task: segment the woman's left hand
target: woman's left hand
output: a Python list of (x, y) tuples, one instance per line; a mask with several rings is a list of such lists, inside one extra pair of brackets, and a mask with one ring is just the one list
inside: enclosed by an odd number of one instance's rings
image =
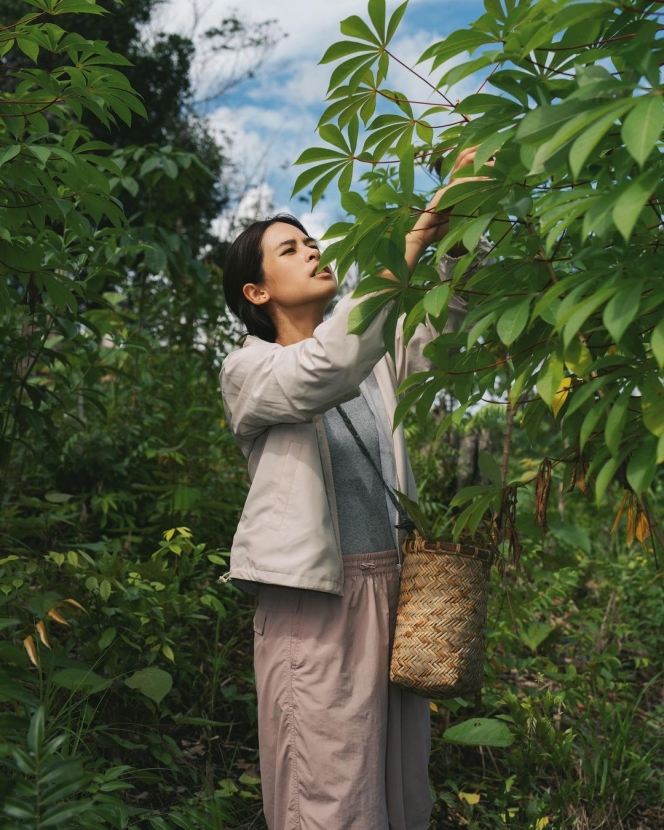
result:
[[(458, 176), (457, 173), (474, 162), (478, 146), (473, 146), (461, 152), (456, 161), (450, 176), (450, 182), (438, 190), (418, 219), (416, 224), (411, 232), (422, 245), (422, 251), (429, 245), (442, 239), (449, 230), (449, 213), (435, 210), (442, 197), (450, 188), (462, 183), (490, 180), (488, 176)], [(494, 165), (494, 160), (489, 160), (484, 164), (489, 167)]]

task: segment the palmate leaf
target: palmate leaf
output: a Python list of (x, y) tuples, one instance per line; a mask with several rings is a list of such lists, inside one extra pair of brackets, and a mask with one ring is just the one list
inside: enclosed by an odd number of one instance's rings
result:
[(330, 78), (328, 89), (328, 94), (341, 85), (347, 78), (358, 70), (362, 73), (371, 66), (377, 57), (377, 53), (373, 53), (368, 59), (364, 53), (345, 61), (335, 68)]
[(316, 180), (321, 178), (329, 173), (332, 169), (337, 173), (341, 171), (344, 163), (334, 162), (329, 162), (310, 168), (299, 175), (293, 187), (291, 198), (310, 184)]
[(622, 137), (628, 150), (637, 163), (642, 167), (658, 141), (661, 137), (664, 126), (664, 105), (661, 94), (642, 96), (622, 125)]
[(567, 144), (581, 132), (593, 124), (597, 127), (598, 119), (601, 119), (601, 127), (606, 132), (614, 122), (633, 106), (633, 100), (615, 102), (588, 110), (586, 105), (586, 111), (571, 118), (561, 127), (557, 131), (552, 138), (540, 146), (535, 155), (530, 171), (531, 175), (543, 172), (547, 161), (559, 150)]
[(319, 62), (319, 64), (326, 64), (355, 53), (374, 51), (374, 46), (368, 46), (365, 42), (347, 41), (340, 41), (331, 45), (327, 50)]
[(492, 37), (483, 32), (469, 29), (455, 31), (443, 41), (427, 48), (417, 62), (417, 64), (433, 59), (432, 70), (448, 60), (466, 51), (470, 53), (481, 46), (494, 41)]

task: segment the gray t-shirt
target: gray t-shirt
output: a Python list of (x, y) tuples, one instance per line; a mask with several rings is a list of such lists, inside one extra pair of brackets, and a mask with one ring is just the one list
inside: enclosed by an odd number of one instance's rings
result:
[[(341, 550), (343, 555), (393, 550), (395, 546), (385, 495), (385, 488), (378, 475), (361, 450), (336, 409), (332, 408), (322, 415), (330, 450), (334, 487), (337, 505)], [(341, 405), (367, 448), (377, 468), (381, 469), (379, 438), (374, 416), (363, 394)]]

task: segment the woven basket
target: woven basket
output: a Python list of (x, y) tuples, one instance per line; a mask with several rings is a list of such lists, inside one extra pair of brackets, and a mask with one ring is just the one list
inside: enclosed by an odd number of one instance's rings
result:
[(481, 548), (469, 545), (427, 541), (417, 533), (405, 541), (394, 645), (391, 659), (390, 680), (421, 695), (445, 698), (474, 694), (482, 688), (484, 660), (484, 641), (490, 568), (498, 553), (494, 547)]

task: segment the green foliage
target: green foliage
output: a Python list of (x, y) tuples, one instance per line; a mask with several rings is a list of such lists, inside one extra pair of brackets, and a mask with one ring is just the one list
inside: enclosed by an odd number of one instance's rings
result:
[[(577, 492), (549, 510), (549, 535), (543, 537), (534, 519), (534, 497), (526, 490), (517, 523), (523, 550), (518, 570), (505, 558), (502, 569), (494, 568), (488, 613), (487, 658), (483, 693), (475, 700), (436, 700), (432, 719), (434, 734), (430, 781), (437, 795), (434, 827), (505, 828), (536, 830), (610, 826), (658, 828), (664, 816), (661, 809), (664, 779), (659, 761), (663, 747), (661, 690), (664, 676), (662, 626), (664, 581), (647, 554), (629, 551), (629, 527), (609, 533), (618, 506), (613, 492), (599, 511)], [(442, 445), (434, 442), (437, 426), (430, 416), (419, 423), (410, 413), (405, 421), (415, 478), (421, 483), (420, 506), (431, 526), (445, 521), (448, 500), (459, 486), (463, 448), (473, 435), (489, 447), (501, 445), (506, 407), (494, 404), (463, 420), (459, 435), (448, 432)], [(547, 415), (532, 445), (525, 431), (515, 434), (510, 469), (537, 468), (537, 455), (557, 453), (560, 439), (552, 415)], [(489, 481), (497, 472), (482, 449), (475, 455), (477, 482)], [(553, 489), (565, 484), (562, 474), (554, 470)], [(495, 733), (504, 738), (504, 746), (496, 746)], [(435, 413), (436, 420), (444, 418), (444, 410)]]
[[(295, 192), (311, 185), (314, 204), (337, 179), (343, 206), (353, 220), (330, 228), (326, 261), (336, 259), (342, 276), (354, 259), (366, 277), (356, 290), (360, 296), (383, 267), (403, 275), (403, 237), (426, 204), (423, 173), (435, 167), (444, 181), (461, 150), (478, 145), (472, 173), (490, 178), (449, 188), (437, 209), (451, 212), (450, 231), (430, 255), (433, 262), (460, 243), (472, 251), (482, 236), (491, 242), (482, 269), (471, 271), (472, 256), (461, 257), (445, 287), (425, 264), (393, 289), (396, 302), (386, 329), (387, 348), (397, 315), (405, 312), (407, 337), (427, 313), (441, 331), (454, 293), (468, 300), (467, 328), (459, 335), (442, 334), (425, 351), (437, 366), (426, 381), (404, 387), (397, 423), (409, 408), (445, 390), (459, 399), (462, 414), (451, 412), (439, 424), (439, 438), (470, 407), (491, 396), (506, 398), (521, 427), (534, 431), (547, 409), (567, 442), (562, 461), (582, 472), (573, 481), (593, 490), (598, 503), (616, 479), (640, 496), (649, 490), (664, 459), (664, 389), (661, 378), (664, 295), (659, 274), (664, 170), (661, 66), (664, 48), (659, 29), (659, 4), (636, 2), (486, 2), (486, 13), (469, 26), (428, 47), (418, 63), (429, 69), (410, 68), (434, 103), (427, 108), (390, 87), (391, 43), (403, 6), (385, 31), (385, 3), (371, 1), (367, 20), (354, 16), (340, 23), (344, 39), (328, 48), (321, 63), (339, 62), (331, 75), (328, 106), (318, 127), (325, 146), (305, 150), (297, 163), (312, 164), (296, 181)], [(477, 91), (456, 102), (455, 83), (477, 77)], [(365, 326), (378, 311), (378, 301), (369, 299), (357, 312)], [(642, 541), (657, 531), (650, 517)], [(482, 510), (479, 491), (472, 496), (479, 514)], [(495, 167), (484, 165), (495, 154)]]
[[(208, 223), (220, 202), (215, 182), (221, 157), (215, 145), (196, 155), (210, 137), (174, 129), (183, 144), (127, 143), (130, 115), (145, 112), (125, 76), (129, 61), (101, 42), (67, 30), (81, 21), (78, 11), (100, 15), (101, 3), (40, 2), (18, 4), (21, 21), (3, 28), (6, 61), (0, 117), (0, 210), (6, 218), (0, 252), (1, 313), (0, 522), (0, 761), (8, 774), (0, 777), (1, 825), (89, 827), (216, 827), (242, 821), (257, 798), (243, 747), (256, 730), (249, 655), (238, 643), (238, 627), (250, 628), (250, 613), (232, 588), (221, 591), (218, 581), (246, 490), (245, 463), (225, 427), (218, 387), (218, 363), (230, 337), (213, 254), (200, 250), (208, 238)], [(93, 128), (115, 130), (112, 143), (99, 141)], [(188, 524), (213, 545), (194, 542)], [(173, 527), (157, 546), (164, 527)]]

